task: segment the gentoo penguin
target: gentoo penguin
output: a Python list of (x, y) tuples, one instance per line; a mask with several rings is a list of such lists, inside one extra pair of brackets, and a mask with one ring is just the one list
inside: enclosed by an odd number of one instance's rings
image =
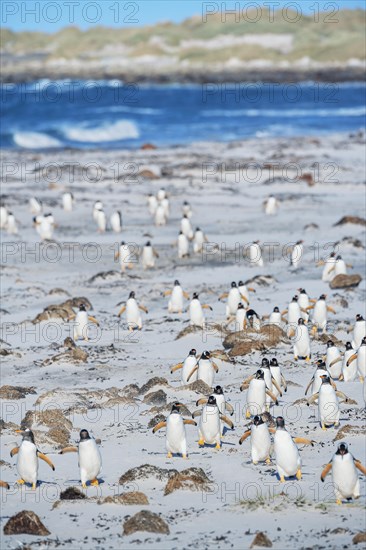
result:
[(358, 349), (357, 353), (355, 353), (348, 359), (347, 364), (348, 368), (352, 363), (357, 361), (357, 369), (360, 381), (363, 382), (366, 377), (366, 337), (363, 337), (360, 347)]
[[(246, 324), (246, 310), (243, 304), (241, 302), (238, 306), (235, 317), (235, 330), (237, 331), (241, 331), (245, 330)], [(231, 322), (232, 317), (228, 320)]]
[(18, 234), (18, 229), (15, 217), (12, 212), (9, 211), (7, 217), (7, 222), (6, 227), (7, 233), (11, 235), (15, 235)]
[(125, 272), (126, 268), (132, 269), (133, 265), (132, 258), (133, 260), (132, 250), (131, 252), (129, 244), (126, 244), (125, 241), (121, 241), (118, 251), (115, 254), (115, 260), (119, 260), (121, 271), (123, 273)]
[(197, 367), (198, 361), (196, 349), (191, 349), (188, 355), (184, 361), (176, 364), (170, 369), (171, 374), (177, 370), (182, 369), (181, 376), (181, 380), (183, 385), (193, 382), (197, 380), (197, 369), (193, 372), (194, 367)]
[(170, 296), (168, 304), (168, 313), (183, 313), (183, 302), (184, 298), (189, 299), (189, 294), (183, 290), (178, 280), (174, 280), (174, 285), (172, 290), (168, 290), (163, 293), (164, 296)]
[(355, 380), (357, 375), (357, 361), (354, 359), (357, 359), (357, 354), (354, 353), (351, 342), (346, 342), (346, 347), (343, 358), (342, 369), (342, 373), (340, 378), (346, 382)]
[(238, 289), (240, 293), (242, 300), (247, 304), (245, 305), (249, 306), (249, 292), (251, 292), (255, 293), (256, 291), (255, 289), (251, 287), (247, 287), (245, 283), (243, 281), (239, 281), (238, 284)]
[(297, 330), (298, 320), (301, 316), (301, 311), (300, 307), (298, 303), (298, 296), (294, 295), (286, 310), (282, 311), (282, 315), (287, 314), (287, 322), (288, 326), (287, 331), (287, 335), (290, 337), (294, 336)]
[(122, 306), (118, 314), (119, 318), (126, 310), (126, 318), (128, 326), (130, 332), (137, 328), (137, 329), (142, 330), (142, 321), (139, 309), (147, 313), (149, 312), (146, 307), (142, 305), (138, 305), (138, 304), (135, 298), (135, 292), (131, 291), (125, 305)]
[(51, 220), (49, 215), (38, 215), (33, 218), (33, 222), (35, 226), (37, 232), (40, 236), (42, 240), (51, 240), (53, 235), (54, 225)]
[(158, 201), (154, 194), (149, 194), (147, 198), (148, 206), (149, 211), (150, 215), (154, 216), (158, 205)]
[(245, 432), (239, 440), (240, 445), (249, 437), (251, 437), (250, 444), (251, 442), (251, 456), (253, 464), (258, 464), (258, 462), (264, 461), (268, 464), (272, 463), (270, 457), (271, 443), (270, 434), (267, 423), (259, 416), (257, 414), (254, 418), (250, 429)]
[(238, 306), (241, 302), (241, 295), (236, 283), (237, 282), (232, 282), (231, 287), (229, 292), (221, 294), (218, 299), (219, 301), (227, 297), (226, 312), (226, 317), (227, 319), (236, 314)]
[(272, 195), (271, 195), (264, 201), (263, 205), (264, 207), (264, 211), (266, 215), (273, 215), (277, 213), (278, 202), (277, 202), (276, 198)]
[(5, 228), (7, 224), (8, 214), (7, 208), (3, 205), (0, 205), (0, 229), (4, 229)]
[(183, 215), (180, 225), (181, 232), (188, 238), (186, 239), (192, 240), (194, 236), (190, 220), (189, 219), (186, 215)]
[(276, 306), (275, 306), (268, 319), (268, 323), (273, 325), (282, 326), (282, 316), (280, 311), (278, 307)]
[(69, 192), (64, 192), (62, 196), (62, 202), (64, 211), (71, 212), (73, 209), (74, 197), (72, 193), (68, 191)]
[(203, 250), (203, 245), (209, 241), (203, 232), (199, 227), (196, 227), (193, 240), (193, 247), (194, 253), (201, 253)]
[(185, 215), (189, 218), (193, 217), (192, 216), (192, 210), (190, 204), (186, 201), (184, 201), (182, 207), (182, 213), (183, 217)]
[(181, 231), (180, 232), (177, 240), (178, 254), (178, 258), (180, 259), (184, 258), (189, 257), (189, 241), (185, 234)]
[(99, 322), (92, 316), (88, 315), (84, 304), (80, 304), (79, 309), (77, 313), (70, 316), (69, 320), (75, 320), (74, 325), (74, 335), (73, 339), (76, 341), (80, 338), (88, 342), (88, 328), (89, 322), (95, 323), (99, 327)]
[(30, 212), (36, 216), (42, 213), (43, 208), (42, 201), (38, 199), (35, 197), (31, 197), (29, 201)]
[(245, 328), (250, 328), (256, 331), (260, 331), (261, 326), (261, 322), (259, 317), (257, 313), (252, 309), (247, 309), (246, 312)]
[(99, 484), (97, 477), (100, 473), (102, 468), (102, 461), (100, 452), (95, 439), (91, 437), (86, 429), (82, 429), (80, 432), (80, 440), (77, 447), (71, 446), (62, 449), (59, 454), (64, 454), (70, 452), (78, 452), (78, 457), (82, 487), (85, 488), (88, 481), (94, 486), (98, 486)]
[(336, 428), (339, 424), (340, 413), (338, 396), (347, 402), (348, 398), (344, 393), (336, 390), (331, 383), (330, 377), (326, 375), (321, 375), (322, 383), (319, 389), (319, 392), (313, 395), (307, 402), (308, 406), (318, 400), (318, 411), (319, 419), (322, 429), (326, 430), (328, 426), (334, 425)]
[(160, 202), (166, 198), (167, 196), (167, 194), (165, 188), (160, 188), (157, 193), (157, 200)]
[(95, 202), (93, 208), (93, 218), (96, 223), (98, 219), (98, 214), (100, 210), (103, 210), (103, 203), (99, 200)]
[(326, 360), (326, 367), (328, 371), (330, 376), (334, 379), (339, 379), (342, 371), (342, 357), (340, 351), (336, 345), (330, 340), (327, 341)]
[(144, 247), (143, 246), (141, 257), (143, 269), (145, 270), (149, 268), (153, 268), (155, 265), (155, 258), (159, 258), (159, 256), (157, 252), (152, 246), (150, 241), (147, 241)]
[(116, 233), (120, 233), (122, 230), (122, 216), (120, 211), (116, 210), (111, 214), (110, 219), (110, 223), (112, 230)]
[(310, 300), (308, 295), (307, 294), (305, 289), (301, 288), (297, 290), (299, 291), (298, 298), (298, 304), (300, 308), (301, 314), (301, 316), (307, 323), (309, 316), (307, 308), (310, 306)]
[[(276, 383), (281, 389), (281, 391), (283, 387), (284, 392), (287, 392), (287, 384), (285, 379), (281, 372), (281, 369), (276, 358), (275, 357), (271, 359), (270, 364), (270, 371), (273, 379)], [(278, 391), (278, 390), (275, 384), (272, 390), (276, 397), (282, 393)]]
[(158, 204), (155, 211), (154, 216), (154, 222), (157, 227), (166, 225), (167, 221), (167, 219), (165, 209), (163, 205), (162, 204)]
[(17, 454), (17, 470), (21, 478), (16, 482), (20, 484), (28, 483), (32, 484), (32, 489), (36, 489), (38, 474), (38, 458), (43, 460), (55, 471), (55, 467), (49, 458), (38, 450), (35, 444), (33, 432), (27, 428), (24, 430), (16, 430), (16, 432), (22, 434), (23, 438), (20, 446), (12, 449), (10, 453), (11, 458), (12, 457)]
[(202, 446), (206, 444), (216, 444), (215, 448), (219, 450), (221, 447), (221, 421), (225, 422), (232, 430), (234, 427), (233, 423), (226, 416), (221, 414), (217, 405), (216, 399), (214, 395), (211, 395), (208, 399), (207, 404), (203, 406), (202, 410), (193, 412), (192, 417), (200, 416), (198, 427), (199, 440), (197, 445)]
[[(278, 396), (282, 396), (282, 392), (280, 386), (281, 380), (279, 384), (274, 378), (271, 371), (270, 366), (269, 360), (264, 356), (261, 363), (261, 370), (263, 371), (266, 388), (277, 398)], [(271, 397), (267, 393), (266, 398), (267, 411), (271, 404)]]
[[(334, 277), (340, 274), (347, 274), (347, 268), (352, 268), (352, 265), (345, 262), (340, 255), (338, 255), (335, 262), (334, 267), (334, 273), (333, 275)], [(333, 273), (332, 269), (331, 272)]]
[(310, 396), (317, 394), (322, 384), (322, 376), (330, 376), (326, 368), (326, 363), (321, 359), (316, 362), (316, 369), (305, 391), (306, 396), (310, 388)]
[(247, 386), (248, 381), (250, 380), (246, 398), (247, 398), (246, 411), (246, 417), (249, 418), (252, 416), (259, 415), (266, 411), (266, 395), (269, 395), (276, 405), (278, 404), (277, 398), (273, 394), (266, 386), (264, 378), (264, 373), (262, 369), (258, 369), (255, 375), (250, 377), (242, 383), (240, 390), (243, 391)]
[[(214, 389), (213, 394), (216, 400), (216, 403), (221, 415), (225, 415), (226, 411), (229, 411), (232, 416), (234, 412), (233, 407), (228, 403), (226, 401), (222, 387), (218, 385)], [(196, 402), (196, 406), (204, 405), (208, 402), (208, 398), (201, 398)], [(224, 423), (221, 419), (221, 437), (223, 437), (224, 427)]]
[(107, 224), (107, 220), (106, 215), (103, 209), (98, 209), (96, 216), (96, 220), (98, 228), (98, 232), (103, 233), (106, 231)]
[(312, 333), (315, 334), (320, 330), (324, 333), (326, 331), (327, 323), (327, 313), (329, 312), (336, 313), (334, 309), (326, 304), (326, 295), (323, 293), (315, 303), (307, 308), (309, 310), (313, 309), (312, 318)]
[(295, 244), (292, 249), (291, 253), (290, 264), (294, 269), (298, 268), (301, 262), (304, 252), (303, 244), (303, 240), (298, 240)]
[(366, 469), (359, 460), (355, 459), (352, 454), (348, 451), (348, 447), (346, 443), (340, 443), (337, 450), (332, 459), (323, 470), (321, 474), (321, 481), (324, 482), (328, 473), (332, 470), (332, 486), (333, 484), (337, 505), (342, 504), (342, 499), (350, 500), (359, 498), (360, 494), (360, 484), (357, 469), (366, 475)]
[(296, 361), (299, 359), (304, 359), (309, 362), (311, 357), (309, 331), (303, 319), (300, 317), (298, 320), (298, 324), (294, 338), (294, 343), (293, 347), (294, 353), (294, 360)]
[(181, 454), (183, 459), (187, 459), (187, 449), (185, 425), (192, 425), (197, 426), (197, 423), (191, 419), (182, 419), (179, 408), (183, 405), (177, 402), (172, 405), (171, 412), (166, 421), (160, 422), (152, 429), (153, 433), (155, 433), (162, 428), (166, 426), (166, 440), (167, 458), (172, 458), (173, 454)]
[(212, 312), (212, 307), (207, 304), (201, 304), (199, 298), (198, 294), (195, 292), (192, 297), (192, 299), (189, 305), (190, 325), (195, 326), (201, 327), (203, 330), (205, 327), (205, 318), (203, 314), (203, 309), (210, 309)]
[(301, 458), (296, 443), (309, 444), (313, 445), (313, 442), (305, 438), (299, 437), (293, 438), (288, 432), (285, 427), (285, 422), (283, 417), (276, 417), (276, 430), (274, 436), (274, 451), (277, 471), (280, 478), (281, 483), (285, 482), (285, 477), (290, 477), (295, 476), (300, 481), (302, 477), (301, 468)]
[(251, 266), (263, 267), (263, 264), (262, 251), (258, 241), (255, 241), (249, 245), (248, 250), (248, 258)]
[(214, 382), (215, 372), (218, 373), (218, 368), (215, 362), (211, 360), (211, 355), (209, 351), (204, 351), (199, 358), (197, 364), (193, 368), (187, 379), (188, 383), (191, 381), (191, 377), (197, 370), (197, 379), (205, 382), (208, 386), (212, 387)]
[(336, 259), (336, 254), (335, 252), (331, 252), (330, 256), (324, 262), (323, 260), (319, 261), (317, 265), (319, 266), (324, 265), (323, 271), (322, 274), (322, 281), (326, 282), (330, 282), (333, 278), (334, 276), (333, 272)]
[(160, 203), (160, 205), (163, 207), (165, 214), (166, 221), (169, 217), (170, 213), (170, 206), (168, 197), (166, 196)]
[(362, 340), (366, 335), (366, 322), (362, 315), (358, 314), (357, 313), (356, 318), (356, 319), (353, 330), (353, 335), (352, 346), (354, 350), (356, 350), (360, 347)]

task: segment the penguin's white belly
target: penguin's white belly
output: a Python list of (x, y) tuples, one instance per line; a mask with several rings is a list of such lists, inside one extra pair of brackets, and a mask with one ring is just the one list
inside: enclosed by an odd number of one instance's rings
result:
[(359, 349), (357, 353), (357, 367), (359, 375), (360, 376), (365, 377), (366, 375), (366, 346), (362, 345)]
[(118, 213), (113, 213), (111, 216), (110, 220), (113, 231), (117, 233), (120, 232), (122, 228), (121, 225), (120, 217)]
[(150, 267), (154, 267), (155, 263), (152, 247), (147, 247), (143, 249), (142, 259), (142, 263), (144, 268)]
[(366, 321), (364, 320), (362, 321), (356, 321), (354, 328), (352, 346), (354, 350), (356, 350), (360, 347), (363, 337), (366, 336)]
[[(216, 403), (218, 408), (221, 415), (225, 415), (226, 410), (225, 399), (224, 395), (223, 394), (220, 394), (216, 395)], [(224, 428), (224, 423), (220, 418), (220, 425), (221, 429), (220, 433), (223, 434)]]
[(183, 218), (181, 222), (181, 230), (184, 235), (189, 239), (192, 239), (193, 237), (193, 233), (190, 221), (186, 218)]
[(274, 448), (276, 464), (279, 475), (283, 475), (286, 477), (294, 476), (296, 474), (297, 470), (301, 468), (301, 459), (298, 450), (289, 433), (284, 430), (277, 430), (274, 437)]
[(201, 380), (211, 387), (213, 386), (215, 372), (213, 367), (210, 361), (205, 359), (199, 361), (199, 367), (197, 373), (197, 377), (200, 381)]
[(51, 240), (52, 238), (53, 230), (52, 226), (47, 220), (43, 220), (40, 225), (39, 228), (38, 232), (43, 240)]
[[(270, 369), (264, 369), (264, 376), (265, 384), (269, 391), (273, 392), (273, 387), (271, 374)], [(269, 405), (270, 405), (272, 401), (270, 396), (266, 394), (266, 404)]]
[(322, 279), (324, 282), (328, 282), (332, 280), (334, 276), (334, 271), (331, 272), (332, 268), (333, 268), (335, 263), (335, 259), (329, 259), (326, 263), (323, 269), (322, 278)]
[(292, 252), (291, 257), (291, 262), (294, 268), (297, 268), (299, 265), (301, 261), (303, 252), (303, 247), (299, 245), (295, 245)]
[(81, 479), (82, 483), (94, 480), (98, 476), (101, 471), (101, 466), (102, 464), (100, 452), (94, 439), (83, 441), (79, 444), (79, 463)]
[[(335, 379), (338, 379), (341, 374), (342, 370), (342, 361), (340, 351), (336, 348), (329, 348), (327, 351), (326, 365), (327, 369), (328, 370), (331, 377)], [(331, 367), (330, 365), (334, 360), (338, 359)]]
[(309, 315), (306, 311), (310, 304), (308, 296), (303, 294), (300, 294), (298, 300), (298, 304), (300, 308), (300, 314), (302, 318), (306, 321), (308, 320), (309, 316)]
[(251, 453), (252, 461), (255, 462), (264, 461), (269, 457), (271, 444), (271, 440), (269, 431), (267, 426), (265, 423), (258, 426), (252, 425), (251, 432)]
[(68, 194), (63, 196), (63, 209), (66, 211), (72, 211), (72, 206), (73, 206), (72, 202), (72, 197)]
[(83, 338), (87, 337), (88, 323), (88, 315), (86, 311), (79, 311), (76, 316), (75, 320), (74, 331), (74, 339), (79, 339), (77, 338), (83, 337)]
[(185, 428), (182, 417), (178, 414), (172, 414), (167, 418), (166, 439), (166, 448), (168, 452), (186, 454), (186, 433)]
[(347, 268), (345, 263), (342, 259), (342, 261), (337, 260), (335, 264), (334, 276), (336, 276), (340, 274), (347, 274)]
[(296, 331), (296, 328), (298, 324), (298, 320), (301, 316), (301, 312), (298, 303), (293, 302), (289, 304), (288, 311), (288, 324), (294, 328)]
[(251, 264), (254, 265), (263, 266), (263, 262), (261, 249), (260, 248), (257, 244), (254, 244), (249, 247), (249, 259)]
[(320, 421), (326, 425), (331, 424), (338, 423), (340, 415), (338, 399), (332, 386), (327, 384), (326, 386), (322, 385), (319, 391), (318, 408), (319, 415)]
[(276, 203), (276, 199), (272, 198), (269, 198), (266, 204), (265, 211), (266, 214), (268, 215), (272, 215), (276, 213), (277, 208)]
[[(271, 365), (270, 370), (271, 374), (274, 379), (279, 387), (281, 388), (282, 384), (281, 373), (280, 367), (278, 366), (272, 367)], [(276, 397), (279, 396), (279, 393), (276, 387), (272, 384), (272, 391)]]
[(178, 240), (178, 258), (182, 258), (188, 255), (189, 251), (189, 242), (186, 236), (184, 235), (179, 235)]
[(184, 300), (183, 291), (181, 287), (175, 286), (172, 291), (172, 293), (168, 304), (168, 308), (169, 312), (174, 313), (183, 311), (183, 306)]
[(183, 364), (181, 379), (183, 384), (186, 384), (191, 383), (197, 380), (198, 375), (198, 371), (197, 370), (193, 373), (188, 382), (188, 377), (197, 363), (197, 359), (193, 356), (188, 356), (185, 360)]
[(152, 197), (148, 199), (148, 205), (149, 213), (152, 215), (154, 215), (156, 211), (158, 203), (157, 204), (157, 199), (154, 197)]
[(97, 223), (99, 231), (100, 231), (104, 232), (106, 229), (106, 217), (104, 212), (102, 211), (98, 211), (97, 218)]
[(198, 300), (195, 300), (190, 303), (189, 309), (190, 313), (190, 321), (191, 325), (195, 325), (204, 328), (205, 321), (202, 308), (201, 305)]
[(282, 323), (281, 314), (280, 312), (272, 312), (270, 315), (268, 323), (271, 324), (281, 326)]
[(265, 411), (266, 396), (265, 389), (265, 385), (264, 381), (253, 379), (255, 380), (251, 380), (247, 393), (247, 408), (252, 416), (259, 415)]
[(137, 303), (134, 299), (128, 299), (126, 305), (126, 319), (128, 324), (131, 324), (140, 326), (141, 324), (141, 317), (139, 309)]
[(336, 493), (343, 498), (359, 497), (359, 483), (358, 474), (354, 464), (353, 457), (348, 453), (347, 455), (343, 456), (336, 455), (333, 459), (332, 464), (332, 479)]
[(345, 382), (351, 381), (355, 380), (355, 379), (357, 375), (357, 360), (352, 361), (349, 365), (350, 366), (347, 366), (347, 362), (350, 357), (354, 354), (354, 350), (352, 349), (350, 350), (346, 350), (344, 355), (342, 367), (342, 374)]
[(36, 454), (36, 446), (29, 441), (23, 441), (20, 446), (19, 451), (17, 457), (17, 469), (20, 476), (25, 482), (30, 483), (36, 483), (38, 478), (38, 458)]
[(314, 395), (314, 394), (318, 393), (319, 390), (322, 384), (322, 381), (321, 376), (327, 376), (329, 375), (328, 371), (320, 369), (318, 369), (314, 377), (314, 380), (312, 385), (311, 386), (310, 391), (310, 395)]
[(7, 211), (5, 208), (6, 207), (0, 207), (0, 228), (5, 228), (5, 227), (7, 223), (8, 216)]
[(239, 303), (241, 302), (241, 297), (239, 291), (236, 289), (230, 291), (228, 296), (226, 312), (228, 318), (231, 315), (235, 315), (237, 311)]
[(327, 313), (326, 306), (325, 302), (321, 301), (320, 304), (318, 301), (315, 305), (313, 312), (312, 322), (318, 329), (325, 330), (327, 322)]
[(205, 442), (209, 444), (220, 442), (220, 421), (218, 408), (215, 406), (205, 406), (200, 417), (199, 426), (199, 432), (202, 436)]
[(244, 329), (244, 320), (245, 322), (246, 313), (244, 309), (238, 309), (236, 313), (236, 327), (235, 327), (237, 331), (243, 331)]
[(166, 217), (164, 207), (163, 208), (160, 204), (156, 209), (155, 214), (155, 225), (160, 226), (162, 226), (166, 224)]
[(130, 251), (128, 247), (129, 246), (121, 246), (119, 250), (119, 260), (122, 271), (124, 271), (126, 268), (128, 263), (130, 263)]
[(298, 325), (296, 331), (294, 347), (294, 357), (310, 357), (310, 339), (307, 327), (304, 325)]
[(204, 240), (203, 234), (200, 232), (196, 232), (194, 242), (193, 249), (194, 247), (194, 252), (197, 253), (202, 251)]

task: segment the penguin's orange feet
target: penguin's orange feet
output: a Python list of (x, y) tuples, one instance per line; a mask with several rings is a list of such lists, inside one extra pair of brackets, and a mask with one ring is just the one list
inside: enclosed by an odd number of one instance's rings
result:
[(246, 413), (246, 418), (250, 418), (251, 416), (251, 414), (249, 410), (247, 410)]
[(22, 485), (23, 484), (26, 482), (22, 479), (19, 479), (18, 481), (17, 479), (17, 483)]
[(221, 448), (221, 446), (219, 442), (217, 442), (215, 448), (216, 450), (220, 450)]
[(337, 505), (341, 505), (342, 503), (341, 499), (337, 499), (336, 502)]
[(267, 465), (271, 464), (271, 460), (270, 457), (267, 457), (265, 461)]
[(172, 456), (173, 456), (171, 452), (168, 452), (167, 454), (167, 458), (172, 458)]
[(85, 490), (87, 487), (86, 482), (82, 482), (82, 486)]
[(182, 454), (182, 458), (184, 459), (188, 459), (188, 458), (187, 454)]
[(204, 439), (200, 438), (198, 442), (198, 444), (199, 446), (203, 446), (205, 443)]
[(296, 355), (294, 358), (294, 361), (298, 361), (298, 357)]
[(285, 482), (285, 477), (284, 476), (280, 476), (280, 482), (283, 483)]
[(305, 360), (306, 362), (310, 362), (310, 356), (306, 356)]
[(254, 464), (252, 465), (256, 465), (259, 463), (256, 461), (251, 462)]
[(326, 431), (327, 429), (325, 425), (326, 424), (321, 424), (321, 426), (322, 430)]
[(90, 482), (90, 485), (94, 486), (98, 486), (99, 484), (99, 482), (97, 478), (96, 478)]
[(302, 475), (301, 470), (300, 468), (296, 473), (296, 477), (299, 481), (300, 480), (302, 479)]
[(32, 483), (32, 490), (36, 490), (37, 483)]

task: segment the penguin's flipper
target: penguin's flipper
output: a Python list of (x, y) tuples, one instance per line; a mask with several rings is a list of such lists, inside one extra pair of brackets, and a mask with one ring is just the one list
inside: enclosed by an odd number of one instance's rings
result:
[(312, 309), (314, 309), (314, 305), (312, 305), (308, 306), (305, 310), (307, 312), (311, 310)]
[(18, 454), (19, 450), (19, 447), (17, 447), (13, 448), (10, 452), (10, 456), (12, 457), (17, 454)]
[(219, 369), (216, 363), (212, 361), (211, 360), (212, 364), (212, 365), (216, 373), (218, 373)]
[(123, 314), (126, 309), (126, 308), (125, 304), (120, 310), (117, 315), (120, 316)]
[(326, 477), (330, 471), (332, 467), (332, 462), (329, 462), (325, 467), (322, 472), (320, 478), (321, 476), (321, 480), (323, 483)]
[(248, 307), (249, 305), (249, 300), (245, 297), (247, 296), (241, 296), (242, 300), (244, 300), (246, 303)]
[(71, 452), (78, 452), (78, 448), (74, 446), (70, 446), (63, 448), (59, 453), (59, 454), (63, 454)]
[(183, 291), (183, 295), (186, 299), (190, 299), (190, 298), (189, 294), (185, 291)]
[(51, 460), (45, 455), (42, 453), (38, 451), (37, 452), (37, 456), (44, 461), (51, 467), (54, 472), (55, 468), (55, 467)]
[(226, 329), (236, 318), (236, 317), (232, 315), (232, 316), (229, 317), (226, 321), (225, 325), (224, 325)]
[(356, 359), (357, 359), (357, 353), (356, 353), (352, 355), (351, 355), (349, 359), (347, 360), (346, 364), (347, 368), (351, 363), (352, 362)]
[(355, 459), (354, 462), (355, 465), (357, 469), (363, 473), (365, 476), (366, 474), (366, 469), (359, 460)]
[(282, 316), (288, 313), (288, 309), (286, 309), (281, 312), (281, 316)]
[(194, 420), (188, 419), (184, 419), (183, 422), (186, 425), (192, 425), (197, 426), (197, 424)]
[(282, 393), (281, 389), (276, 380), (272, 377), (272, 383), (275, 387), (279, 393), (279, 394), (282, 398)]
[(198, 411), (194, 411), (192, 414), (192, 418), (194, 418), (201, 415), (202, 414), (202, 410), (196, 410)]
[(92, 316), (88, 316), (88, 320), (93, 323), (95, 323), (98, 327), (99, 325), (99, 323), (96, 318)]
[(69, 321), (74, 320), (76, 318), (76, 314), (74, 313), (72, 314), (68, 317), (68, 319)]
[(152, 433), (156, 433), (159, 430), (167, 425), (165, 421), (161, 421), (163, 422), (160, 422), (154, 427), (152, 431), (154, 432)]
[(338, 397), (345, 400), (347, 403), (349, 399), (343, 392), (337, 390), (335, 393), (336, 393), (337, 397)]
[(233, 414), (234, 410), (233, 406), (230, 404), (226, 402), (225, 403), (225, 409), (232, 414)]
[(196, 406), (205, 405), (207, 403), (208, 399), (206, 398), (201, 398), (196, 401)]
[(248, 290), (254, 293), (256, 293), (256, 290), (252, 287), (248, 287)]
[(192, 370), (188, 377), (187, 376), (187, 381), (188, 383), (191, 377), (194, 373), (195, 372), (198, 370), (198, 365), (196, 365)]
[(298, 444), (310, 445), (312, 446), (314, 445), (314, 441), (306, 438), (300, 437), (296, 437), (292, 439), (294, 440), (293, 441)]
[(244, 387), (245, 386), (251, 382), (255, 377), (256, 376), (252, 375), (251, 376), (244, 380), (241, 385), (240, 387), (240, 391), (243, 391)]
[(275, 395), (267, 388), (266, 390), (266, 394), (273, 400), (276, 405), (278, 404), (278, 401)]
[(8, 489), (10, 488), (9, 484), (5, 482), (0, 480), (0, 487), (2, 487)]
[(211, 309), (209, 310), (213, 311), (212, 307), (210, 305), (206, 304), (202, 304), (202, 309)]
[(172, 291), (171, 290), (167, 290), (162, 293), (164, 297), (171, 295), (172, 293)]
[(239, 444), (241, 445), (251, 434), (251, 430), (248, 430), (245, 432), (244, 433), (239, 440)]
[(330, 363), (328, 368), (329, 368), (335, 365), (337, 362), (342, 361), (342, 357), (340, 356), (336, 358)]
[(120, 254), (118, 250), (117, 253), (116, 251), (114, 257), (115, 261), (119, 259)]
[(138, 306), (140, 310), (145, 311), (143, 312), (148, 313), (148, 311), (146, 307), (142, 305), (140, 305)]
[(324, 260), (320, 260), (316, 263), (316, 267), (319, 267), (325, 265), (325, 264)]
[(316, 401), (319, 397), (319, 392), (318, 392), (314, 394), (309, 398), (309, 399), (307, 403), (308, 407), (309, 406)]
[(221, 294), (218, 299), (220, 302), (220, 300), (228, 297), (228, 293), (226, 292), (222, 294)]
[(152, 251), (153, 249), (153, 255), (157, 258), (159, 258), (159, 255), (157, 251), (155, 251), (157, 250), (153, 248)]
[(224, 422), (232, 429), (234, 429), (234, 425), (232, 421), (224, 415), (220, 414), (220, 419)]
[(313, 376), (308, 385), (305, 391), (305, 395), (307, 395), (307, 393), (310, 387), (314, 381), (314, 376)]
[(175, 372), (175, 371), (180, 369), (183, 368), (183, 363), (181, 362), (173, 366), (170, 370), (171, 373)]
[(287, 392), (287, 384), (286, 380), (282, 374), (281, 375), (281, 381), (284, 387), (284, 391)]
[(335, 314), (336, 314), (336, 312), (331, 306), (327, 306), (327, 311), (331, 312)]

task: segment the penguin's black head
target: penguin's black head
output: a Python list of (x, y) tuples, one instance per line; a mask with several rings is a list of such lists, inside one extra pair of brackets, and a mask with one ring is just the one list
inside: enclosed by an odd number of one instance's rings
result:
[(231, 288), (236, 288), (237, 286), (235, 281), (234, 280), (231, 284)]
[(298, 289), (301, 295), (302, 294), (306, 294), (306, 290), (302, 288), (301, 288), (299, 289)]
[(190, 356), (196, 356), (196, 349), (192, 348), (189, 353)]
[(243, 281), (239, 281), (238, 284), (238, 286), (244, 286), (244, 285)]
[(197, 232), (200, 231), (200, 228), (198, 227), (197, 226), (195, 231)]
[(297, 302), (298, 300), (298, 295), (294, 295), (292, 299), (292, 302)]
[(298, 240), (296, 243), (296, 245), (302, 244), (304, 241), (302, 240)]
[(175, 280), (174, 282), (174, 286), (180, 286), (179, 280)]
[(347, 444), (343, 443), (340, 443), (336, 452), (336, 455), (340, 455), (343, 456), (347, 454), (348, 454), (348, 448)]
[(130, 299), (133, 298), (131, 299), (135, 298), (135, 292), (133, 291), (131, 291), (129, 295), (129, 299)]
[(327, 342), (327, 346), (328, 348), (333, 347), (334, 347), (334, 345), (333, 341), (329, 340)]
[(261, 368), (269, 368), (269, 361), (268, 359), (264, 357), (262, 360), (261, 364)]
[(259, 369), (258, 369), (255, 375), (255, 378), (259, 380), (265, 379), (264, 378), (264, 374), (263, 370)]
[(150, 247), (151, 245), (151, 241), (147, 241), (145, 245), (145, 246)]
[(326, 365), (324, 361), (320, 359), (320, 360), (317, 361), (317, 369), (321, 369), (325, 370), (326, 369)]
[(201, 359), (209, 359), (210, 357), (210, 352), (206, 350), (204, 351), (203, 352), (201, 356)]
[(83, 429), (80, 432), (80, 441), (83, 441), (91, 439), (88, 430), (84, 429)]
[(363, 337), (361, 343), (361, 345), (366, 345), (366, 337)]
[(123, 246), (125, 245), (125, 241), (121, 241), (120, 245), (121, 243), (121, 246)]
[(212, 395), (210, 396), (209, 397), (207, 403), (209, 405), (214, 405), (218, 404), (216, 402), (216, 398)]
[(178, 402), (174, 402), (172, 405), (171, 413), (179, 413), (180, 415), (180, 410), (179, 410), (182, 405)]
[(285, 421), (283, 417), (280, 416), (276, 418), (276, 424), (277, 428), (284, 428), (285, 426)]
[(326, 375), (322, 375), (324, 376), (321, 376), (322, 382), (322, 384), (330, 384), (330, 377)]
[(346, 350), (349, 350), (353, 349), (352, 346), (351, 342), (347, 341), (349, 342), (346, 342)]
[(363, 321), (364, 319), (362, 315), (361, 314), (357, 314), (356, 317), (356, 321)]
[(272, 358), (270, 362), (270, 366), (272, 366), (277, 367), (278, 366), (278, 362), (276, 358)]
[(330, 257), (333, 258), (337, 255), (336, 254), (334, 251), (330, 253)]
[(183, 205), (185, 205), (185, 206), (189, 204), (186, 200), (185, 202), (184, 200)]
[(299, 318), (298, 321), (298, 325), (304, 325), (304, 319), (303, 318)]
[(219, 395), (223, 395), (223, 391), (222, 387), (218, 385), (214, 389), (214, 394)]
[(341, 260), (342, 259), (341, 255), (337, 255), (336, 260)]
[(326, 296), (327, 295), (324, 294), (320, 295), (319, 300), (326, 300)]
[(238, 304), (238, 309), (245, 309), (243, 304), (241, 303)]
[(257, 313), (252, 309), (248, 309), (246, 313), (246, 318), (247, 316), (248, 320), (253, 318), (254, 317), (258, 317)]
[(258, 426), (264, 423), (264, 422), (260, 416), (256, 415), (253, 420), (253, 424), (256, 426)]
[(279, 313), (279, 307), (277, 306), (275, 306), (273, 310), (274, 313)]
[(80, 304), (79, 309), (79, 311), (81, 311), (85, 312), (86, 310), (86, 309), (84, 304)]
[(198, 299), (198, 293), (194, 292), (193, 295), (192, 299)]
[(21, 433), (23, 438), (23, 441), (28, 441), (34, 444), (35, 444), (33, 432), (28, 428), (27, 427), (24, 431), (20, 430), (19, 429), (19, 433)]

